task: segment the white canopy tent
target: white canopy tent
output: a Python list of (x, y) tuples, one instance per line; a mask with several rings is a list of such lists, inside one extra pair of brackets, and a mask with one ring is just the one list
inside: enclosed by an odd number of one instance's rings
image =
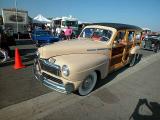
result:
[(50, 23), (52, 21), (46, 18), (40, 14), (38, 15), (34, 18), (33, 19), (33, 23)]

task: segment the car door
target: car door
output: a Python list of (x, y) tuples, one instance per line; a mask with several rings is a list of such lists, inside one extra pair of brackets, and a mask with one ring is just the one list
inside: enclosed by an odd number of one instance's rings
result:
[(127, 44), (126, 41), (126, 31), (118, 31), (116, 36), (114, 40), (112, 45), (111, 58), (110, 65), (111, 69), (115, 69), (123, 65), (121, 63), (125, 61), (122, 61), (122, 59), (124, 55), (124, 49), (125, 49)]
[(129, 53), (131, 49), (134, 45), (136, 35), (135, 37), (135, 31), (131, 30), (127, 30), (126, 33), (126, 42), (127, 44), (124, 50), (124, 55), (122, 59), (125, 63), (126, 62), (129, 56)]

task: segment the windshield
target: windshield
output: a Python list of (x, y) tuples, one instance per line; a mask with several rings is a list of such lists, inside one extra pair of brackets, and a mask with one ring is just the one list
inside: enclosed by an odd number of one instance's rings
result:
[(78, 26), (78, 22), (76, 21), (62, 21), (62, 25), (64, 26), (68, 26), (77, 27)]
[(110, 39), (112, 35), (112, 31), (108, 30), (101, 29), (97, 28), (87, 28), (85, 29), (84, 29), (80, 35), (80, 37), (86, 38), (90, 38), (94, 40), (104, 41), (108, 41)]

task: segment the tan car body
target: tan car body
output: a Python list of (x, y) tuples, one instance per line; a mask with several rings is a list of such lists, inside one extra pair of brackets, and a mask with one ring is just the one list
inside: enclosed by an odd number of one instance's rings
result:
[[(118, 30), (112, 27), (108, 27), (99, 25), (91, 25), (84, 28), (91, 28), (89, 27), (95, 28), (106, 29), (112, 31), (112, 35), (108, 42), (96, 41), (94, 41), (89, 38), (81, 38), (68, 41), (62, 41), (42, 47), (38, 49), (39, 59), (43, 59), (47, 60), (52, 64), (59, 65), (61, 69), (63, 65), (67, 65), (69, 69), (69, 74), (70, 75), (66, 76), (61, 73), (61, 75), (59, 76), (53, 74), (45, 70), (41, 69), (41, 73), (43, 72), (49, 75), (62, 81), (64, 85), (68, 83), (72, 83), (74, 87), (74, 90), (77, 90), (80, 85), (89, 73), (93, 72), (94, 70), (99, 75), (101, 79), (103, 79), (107, 76), (109, 72), (116, 70), (128, 64), (128, 58), (125, 58), (125, 60), (123, 60), (127, 53), (127, 57), (132, 51), (132, 54), (136, 53), (139, 48), (136, 48), (135, 45), (136, 41), (134, 40), (129, 50), (125, 47), (122, 53), (123, 54), (119, 54), (112, 56), (112, 51), (114, 47), (118, 48), (120, 46), (116, 45), (117, 43), (113, 42), (117, 34)], [(112, 58), (116, 59), (117, 56), (117, 59), (122, 59), (121, 61), (116, 64), (111, 64)], [(136, 32), (137, 32), (137, 30), (133, 29), (131, 30)], [(127, 32), (128, 28), (124, 30)], [(119, 58), (120, 55), (123, 57)]]

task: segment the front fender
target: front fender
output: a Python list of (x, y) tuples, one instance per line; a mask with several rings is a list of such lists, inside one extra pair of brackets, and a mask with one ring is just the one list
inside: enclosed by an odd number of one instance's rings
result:
[(90, 72), (95, 71), (99, 71), (101, 75), (101, 78), (103, 78), (107, 76), (108, 72), (108, 66), (109, 62), (107, 61), (109, 61), (107, 56), (106, 55), (98, 54), (71, 54), (69, 55), (64, 55), (55, 57), (56, 60), (55, 64), (59, 65), (61, 66), (66, 65), (68, 66), (70, 71), (70, 75), (67, 77), (62, 75), (64, 78), (72, 81), (80, 81), (85, 79), (85, 78)]

